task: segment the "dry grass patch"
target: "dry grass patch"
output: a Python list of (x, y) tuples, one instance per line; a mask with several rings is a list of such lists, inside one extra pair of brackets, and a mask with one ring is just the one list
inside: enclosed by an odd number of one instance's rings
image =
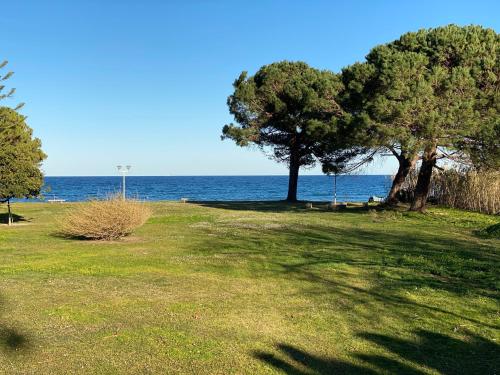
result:
[(61, 234), (68, 237), (95, 240), (114, 240), (122, 238), (129, 235), (136, 229), (144, 224), (151, 215), (151, 209), (142, 202), (135, 200), (123, 200), (117, 197), (113, 197), (105, 200), (96, 200), (79, 204), (68, 213), (61, 221)]

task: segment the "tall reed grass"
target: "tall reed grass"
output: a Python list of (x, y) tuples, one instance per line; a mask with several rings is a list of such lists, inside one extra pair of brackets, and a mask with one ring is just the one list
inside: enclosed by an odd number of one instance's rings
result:
[[(490, 214), (500, 214), (500, 171), (485, 171), (467, 170), (447, 169), (445, 170), (435, 170), (432, 177), (431, 187), (429, 197), (430, 201), (450, 207), (468, 210)], [(414, 169), (408, 176), (403, 187), (402, 192), (403, 200), (411, 200), (412, 198), (418, 175), (418, 170)]]

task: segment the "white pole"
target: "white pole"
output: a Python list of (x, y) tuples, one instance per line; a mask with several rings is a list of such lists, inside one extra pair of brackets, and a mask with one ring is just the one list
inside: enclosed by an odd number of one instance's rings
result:
[(132, 166), (128, 165), (124, 167), (122, 165), (118, 165), (117, 168), (120, 174), (121, 172), (122, 176), (122, 200), (126, 200), (126, 173), (128, 173), (130, 171), (131, 167)]
[(337, 175), (335, 172), (334, 177), (334, 204), (336, 207), (337, 203)]
[(125, 182), (126, 184), (125, 177), (126, 179), (125, 175), (125, 171), (122, 171), (122, 199), (125, 200), (126, 200), (126, 191), (125, 188), (126, 190)]

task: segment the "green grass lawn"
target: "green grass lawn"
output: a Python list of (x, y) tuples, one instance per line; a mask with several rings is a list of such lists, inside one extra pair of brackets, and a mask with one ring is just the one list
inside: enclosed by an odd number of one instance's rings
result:
[(71, 204), (14, 204), (15, 212), (25, 218), (12, 227), (0, 225), (0, 374), (174, 374), (341, 374), (345, 373), (452, 374), (498, 374), (500, 370), (500, 240), (483, 238), (473, 232), (498, 222), (498, 217), (438, 208), (431, 208), (426, 215), (403, 212), (350, 209), (338, 213), (320, 209), (307, 210), (282, 203), (239, 203), (199, 204), (153, 203), (155, 215), (130, 238), (110, 243), (72, 240), (58, 237), (56, 221)]

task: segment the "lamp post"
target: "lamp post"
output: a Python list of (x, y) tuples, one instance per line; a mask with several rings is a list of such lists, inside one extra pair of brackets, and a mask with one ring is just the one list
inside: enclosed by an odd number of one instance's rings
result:
[(334, 176), (334, 204), (336, 207), (337, 203), (337, 174), (335, 171)]
[(126, 174), (130, 171), (131, 167), (132, 166), (128, 165), (124, 167), (120, 165), (117, 166), (118, 172), (122, 174), (122, 199), (125, 200), (126, 198)]

